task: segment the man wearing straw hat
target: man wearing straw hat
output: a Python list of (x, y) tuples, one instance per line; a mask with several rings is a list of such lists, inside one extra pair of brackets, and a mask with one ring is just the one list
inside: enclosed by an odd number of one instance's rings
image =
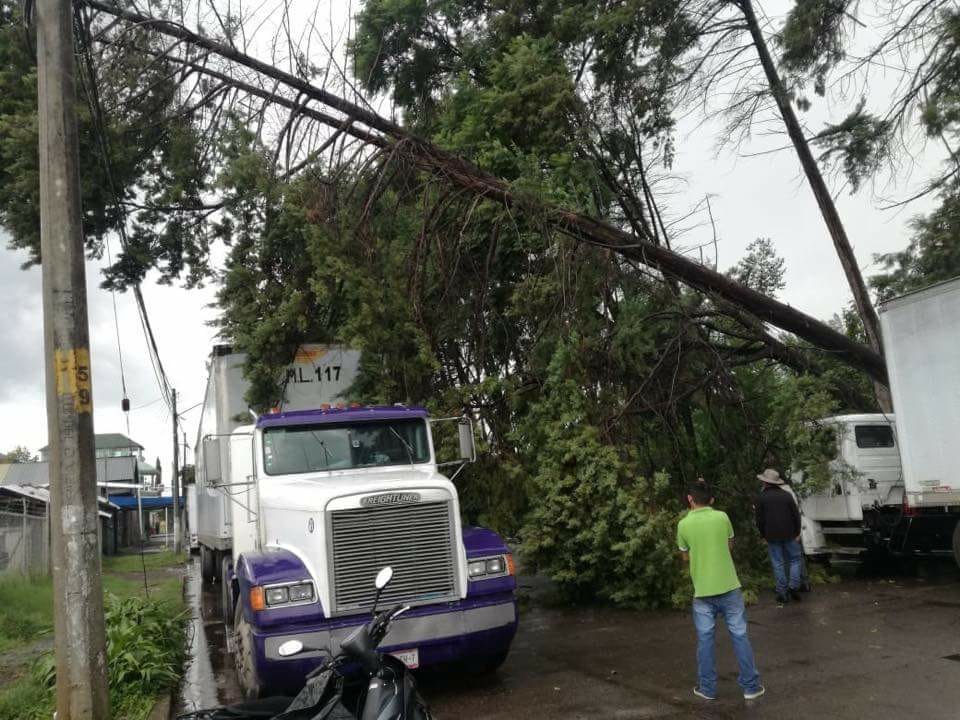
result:
[(769, 468), (756, 477), (764, 484), (755, 506), (757, 527), (767, 546), (775, 580), (777, 601), (781, 603), (801, 599), (800, 588), (802, 582), (801, 551), (799, 540), (801, 532), (801, 521), (796, 501), (782, 486), (786, 485), (776, 470)]

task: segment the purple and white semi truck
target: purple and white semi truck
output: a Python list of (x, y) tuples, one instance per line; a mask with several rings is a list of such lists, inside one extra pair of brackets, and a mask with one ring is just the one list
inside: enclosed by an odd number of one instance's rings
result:
[[(506, 656), (517, 627), (513, 557), (503, 540), (489, 529), (462, 527), (456, 487), (440, 470), (443, 465), (460, 466), (474, 458), (472, 425), (465, 417), (433, 421), (422, 408), (400, 406), (287, 408), (316, 400), (319, 391), (339, 396), (352, 380), (343, 368), (356, 366), (355, 351), (306, 345), (296, 361), (302, 365), (305, 352), (313, 355), (306, 373), (294, 366), (295, 378), (311, 378), (328, 389), (311, 388), (308, 402), (288, 385), (284, 411), (257, 417), (240, 408), (246, 386), (238, 369), (244, 359), (222, 347), (213, 350), (205, 413), (198, 436), (197, 487), (202, 565), (205, 582), (220, 582), (225, 622), (233, 628), (233, 648), (239, 683), (248, 697), (271, 691), (296, 691), (325, 656), (337, 654), (340, 643), (354, 628), (368, 620), (375, 593), (373, 578), (384, 565), (393, 568), (393, 580), (381, 597), (381, 605), (401, 603), (412, 607), (394, 625), (383, 648), (413, 668), (463, 661), (482, 667), (495, 668)], [(457, 424), (461, 456), (449, 463), (437, 462), (431, 426), (444, 420)], [(328, 649), (282, 657), (278, 646), (290, 640)]]

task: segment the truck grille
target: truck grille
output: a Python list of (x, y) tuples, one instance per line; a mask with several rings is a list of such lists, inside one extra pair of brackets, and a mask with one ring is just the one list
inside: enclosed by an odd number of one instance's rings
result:
[(420, 604), (446, 601), (457, 597), (455, 545), (453, 541), (450, 503), (441, 501), (398, 506), (365, 508), (333, 511), (330, 519), (332, 554), (331, 571), (334, 611), (339, 614), (371, 607), (375, 595), (374, 580), (379, 570), (388, 565), (393, 568), (393, 578), (381, 597), (381, 605), (401, 603)]

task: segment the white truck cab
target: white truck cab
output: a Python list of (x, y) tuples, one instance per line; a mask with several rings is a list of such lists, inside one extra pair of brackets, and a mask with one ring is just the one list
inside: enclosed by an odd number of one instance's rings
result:
[(802, 498), (801, 505), (804, 548), (808, 554), (858, 554), (864, 550), (863, 526), (865, 514), (881, 506), (900, 506), (903, 499), (903, 484), (894, 416), (881, 414), (850, 414), (825, 418), (820, 423), (833, 429), (838, 453), (830, 465), (831, 475), (829, 485), (819, 493)]

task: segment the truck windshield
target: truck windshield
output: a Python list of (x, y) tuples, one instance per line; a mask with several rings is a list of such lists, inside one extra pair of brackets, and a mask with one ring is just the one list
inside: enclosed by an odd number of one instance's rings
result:
[(320, 471), (422, 463), (429, 461), (429, 449), (426, 424), (422, 419), (346, 424), (327, 424), (266, 428), (263, 435), (265, 472), (270, 475), (294, 474)]
[(884, 425), (871, 425), (867, 426), (855, 426), (855, 437), (858, 448), (864, 449), (883, 448), (890, 448), (894, 447), (894, 437), (892, 427)]

